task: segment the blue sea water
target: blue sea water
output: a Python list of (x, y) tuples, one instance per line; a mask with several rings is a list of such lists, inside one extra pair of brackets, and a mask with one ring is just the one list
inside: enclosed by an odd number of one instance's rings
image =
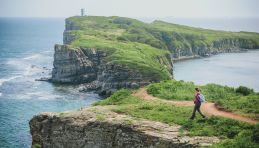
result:
[(83, 106), (87, 106), (100, 99), (97, 94), (89, 93), (80, 93), (77, 86), (66, 86), (56, 85), (46, 82), (35, 81), (35, 79), (50, 75), (52, 66), (54, 49), (53, 51), (54, 43), (62, 43), (62, 36), (64, 28), (64, 19), (60, 18), (0, 18), (0, 148), (26, 148), (31, 146), (31, 139), (28, 122), (33, 116), (41, 112), (57, 111), (58, 112), (68, 110), (76, 110)]
[(235, 87), (241, 86), (246, 86), (253, 89), (257, 92), (259, 92), (259, 49), (255, 50), (251, 50), (247, 52), (239, 53), (226, 53), (212, 56), (207, 58), (195, 59), (178, 62), (174, 64), (174, 78), (177, 80), (193, 81), (197, 84), (204, 85), (204, 84), (213, 83)]

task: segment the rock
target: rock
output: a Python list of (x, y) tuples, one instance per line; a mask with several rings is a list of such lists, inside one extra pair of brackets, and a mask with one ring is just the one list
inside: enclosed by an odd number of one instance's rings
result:
[(172, 50), (174, 54), (172, 56), (173, 60), (178, 61), (176, 60), (188, 59), (198, 57), (206, 57), (212, 55), (214, 55), (220, 53), (224, 53), (235, 52), (246, 51), (249, 49), (256, 49), (258, 48), (255, 43), (249, 43), (248, 45), (249, 40), (244, 39), (230, 38), (220, 39), (222, 40), (213, 41), (213, 43), (209, 45), (205, 44), (207, 43), (199, 44), (193, 44), (192, 46), (184, 47), (186, 46), (175, 48), (170, 48), (170, 50)]
[(80, 84), (84, 84), (84, 87), (81, 87), (80, 91), (95, 91), (101, 95), (105, 96), (109, 96), (116, 90), (122, 88), (138, 88), (145, 85), (150, 84), (154, 79), (147, 77), (143, 77), (140, 72), (129, 69), (125, 66), (110, 64), (103, 60), (107, 56), (105, 52), (99, 50), (93, 49), (89, 49), (73, 48), (68, 45), (55, 45), (54, 64), (53, 62), (54, 67), (52, 71), (52, 76), (51, 81), (55, 83), (65, 83)]
[(43, 113), (34, 117), (30, 121), (30, 130), (32, 137), (32, 145), (39, 145), (44, 148), (48, 148), (52, 147), (59, 148), (75, 148), (79, 147), (86, 148), (122, 148), (141, 147), (168, 148), (173, 147), (186, 148), (202, 146), (207, 146), (220, 141), (217, 137), (197, 137), (180, 136), (179, 133), (180, 126), (176, 125), (171, 126), (163, 123), (152, 121), (136, 119), (126, 115), (116, 113), (111, 111), (112, 107), (101, 107), (96, 107), (86, 108), (79, 111), (60, 113)]
[(96, 69), (94, 65), (93, 61), (89, 60), (88, 58), (81, 49), (76, 48), (72, 48), (67, 45), (55, 45), (54, 63), (53, 64), (54, 67), (52, 71), (52, 82), (69, 83), (81, 83), (90, 82), (96, 79)]
[[(45, 77), (41, 77), (43, 78), (35, 79), (35, 81), (51, 81), (51, 78)], [(44, 73), (43, 71), (42, 73)]]
[(131, 88), (135, 89), (139, 88), (139, 84), (138, 84), (134, 82), (132, 83), (131, 84)]

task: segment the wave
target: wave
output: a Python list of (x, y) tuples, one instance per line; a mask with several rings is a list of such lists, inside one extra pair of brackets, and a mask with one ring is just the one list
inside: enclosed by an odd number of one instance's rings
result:
[(19, 97), (16, 98), (21, 99), (33, 99), (37, 98), (37, 100), (51, 100), (59, 98), (62, 98), (62, 96), (55, 94), (50, 93), (52, 92), (43, 91), (40, 91), (36, 92), (28, 92), (23, 94), (19, 94)]
[(6, 64), (16, 69), (16, 74), (18, 75), (27, 76), (48, 77), (52, 68), (52, 64), (53, 58), (51, 54), (50, 53), (52, 52), (43, 52), (41, 53), (32, 54), (26, 57), (22, 58), (11, 58), (6, 61)]
[(1, 87), (3, 83), (13, 80), (22, 76), (12, 76), (14, 77), (5, 78), (1, 78), (0, 81), (0, 85)]
[(36, 53), (38, 54), (31, 55), (23, 58), (24, 60), (28, 60), (37, 59), (42, 57), (42, 54)]

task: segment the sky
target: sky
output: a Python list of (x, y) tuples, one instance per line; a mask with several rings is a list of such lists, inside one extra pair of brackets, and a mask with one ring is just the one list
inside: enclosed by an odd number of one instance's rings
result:
[(88, 15), (113, 16), (135, 17), (165, 17), (190, 18), (237, 18), (259, 18), (259, 0), (0, 0), (0, 17), (67, 17), (81, 14), (80, 13), (80, 8), (85, 8)]

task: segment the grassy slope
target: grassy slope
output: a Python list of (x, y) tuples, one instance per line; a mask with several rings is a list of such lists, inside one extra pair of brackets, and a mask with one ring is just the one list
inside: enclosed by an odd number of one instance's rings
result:
[(190, 34), (198, 36), (201, 36), (201, 40), (203, 37), (203, 39), (206, 43), (210, 43), (213, 41), (222, 39), (227, 38), (237, 38), (250, 39), (258, 44), (259, 42), (259, 38), (258, 33), (244, 32), (234, 32), (220, 31), (207, 29), (197, 28), (186, 26), (174, 24), (169, 23), (161, 21), (156, 21), (151, 24), (151, 25), (164, 31), (171, 31), (176, 32), (180, 34)]
[[(205, 96), (207, 101), (214, 102), (221, 106), (222, 108), (252, 117), (258, 120), (259, 120), (259, 94), (254, 93), (253, 91), (245, 87), (240, 87), (245, 89), (240, 91), (231, 87), (218, 85), (214, 84), (209, 84), (202, 86), (198, 86), (191, 82), (178, 81), (172, 80), (173, 81), (169, 80), (170, 81), (165, 81), (158, 83), (151, 84), (148, 88), (147, 91), (154, 96), (165, 99), (172, 100), (194, 100), (193, 95), (195, 86), (196, 87), (200, 87), (202, 90), (202, 92)], [(247, 95), (245, 92), (247, 92), (248, 91)]]
[(248, 147), (255, 148), (259, 146), (258, 140), (259, 134), (259, 125), (250, 125), (233, 120), (219, 117), (209, 117), (205, 120), (198, 117), (198, 118), (192, 121), (188, 120), (190, 116), (192, 111), (192, 107), (180, 107), (174, 106), (157, 101), (148, 101), (132, 96), (129, 90), (122, 89), (118, 91), (110, 97), (104, 100), (98, 102), (93, 105), (115, 105), (114, 111), (120, 113), (124, 113), (138, 118), (142, 118), (157, 121), (163, 122), (169, 124), (177, 124), (182, 125), (183, 129), (188, 131), (188, 135), (193, 136), (197, 135), (204, 136), (217, 136), (222, 138), (222, 142), (213, 146), (214, 147), (226, 147), (233, 148), (231, 147), (239, 148)]
[[(89, 48), (95, 48), (99, 50), (102, 50), (108, 53), (108, 57), (105, 59), (107, 63), (111, 64), (122, 65), (132, 70), (136, 70), (141, 72), (144, 77), (152, 77), (152, 79), (157, 81), (159, 80), (170, 79), (171, 75), (170, 68), (171, 61), (170, 60), (170, 53), (166, 50), (161, 50), (153, 47), (149, 45), (135, 42), (123, 42), (116, 39), (126, 30), (121, 28), (120, 29), (120, 25), (113, 23), (115, 17), (90, 17), (75, 17), (69, 18), (76, 26), (80, 26), (81, 30), (73, 30), (69, 32), (77, 37), (77, 41), (76, 39), (71, 45), (76, 47), (80, 47), (86, 50)], [(136, 23), (140, 23), (137, 20)]]
[[(144, 23), (134, 19), (118, 17), (110, 17), (94, 16), (80, 17), (71, 17), (67, 19), (75, 25), (80, 27), (80, 30), (71, 30), (67, 32), (78, 38), (70, 45), (85, 48), (95, 48), (99, 50), (105, 50), (109, 55), (106, 60), (110, 63), (125, 65), (129, 67), (130, 69), (140, 71), (145, 75), (143, 76), (151, 77), (156, 80), (170, 79), (170, 53), (177, 53), (180, 48), (182, 55), (190, 53), (191, 48), (198, 47), (196, 48), (208, 47), (215, 42), (227, 39), (231, 39), (242, 40), (244, 43), (243, 48), (252, 48), (255, 46), (259, 46), (259, 34), (255, 33), (238, 32), (238, 33), (211, 30), (196, 28), (173, 24), (160, 21), (156, 21), (150, 24)], [(192, 52), (202, 53), (205, 51), (193, 51)]]

